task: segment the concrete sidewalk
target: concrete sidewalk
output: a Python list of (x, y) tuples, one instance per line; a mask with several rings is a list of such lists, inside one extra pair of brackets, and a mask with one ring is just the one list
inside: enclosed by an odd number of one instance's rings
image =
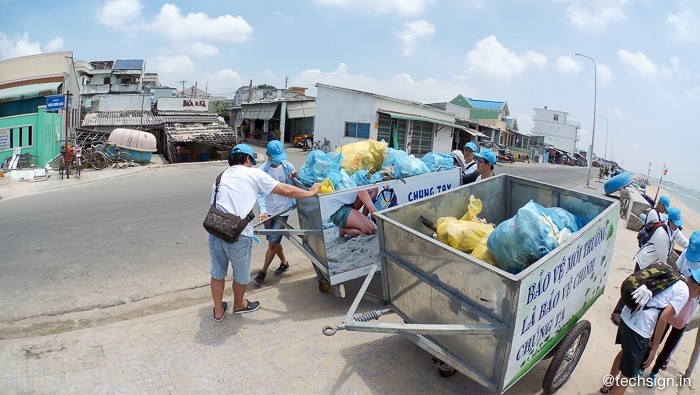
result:
[[(362, 281), (353, 281), (347, 284), (347, 299), (319, 293), (311, 265), (303, 255), (285, 241), (292, 269), (282, 277), (268, 276), (263, 288), (250, 283), (247, 297), (262, 302), (261, 310), (247, 315), (227, 315), (221, 323), (212, 320), (212, 304), (207, 289), (191, 290), (189, 296), (202, 301), (192, 307), (155, 310), (153, 314), (134, 319), (47, 336), (0, 340), (0, 393), (274, 393), (481, 393), (490, 393), (460, 373), (446, 379), (439, 376), (431, 361), (431, 356), (401, 336), (342, 331), (331, 337), (321, 334), (322, 327), (340, 323)], [(620, 223), (617, 233), (613, 263), (605, 293), (585, 315), (593, 327), (590, 341), (578, 366), (560, 393), (596, 393), (618, 349), (614, 344), (615, 329), (608, 317), (619, 295), (619, 283), (632, 270), (636, 241), (635, 234)], [(507, 393), (539, 393), (549, 360), (541, 362)], [(695, 332), (684, 337), (667, 370), (658, 376), (673, 377), (686, 367)], [(602, 183), (591, 182), (592, 189), (578, 186), (579, 191), (602, 196)], [(379, 302), (362, 301), (358, 313), (381, 307)], [(669, 388), (663, 392), (690, 394), (694, 390)], [(377, 276), (370, 287), (373, 294), (381, 293)], [(628, 393), (652, 393), (654, 389), (630, 388)], [(382, 317), (382, 321), (398, 322), (398, 316)], [(231, 304), (230, 281), (224, 297)], [(169, 298), (178, 299), (170, 294), (161, 300), (161, 305), (167, 305)], [(256, 270), (260, 262), (252, 262), (252, 270)], [(66, 318), (80, 321), (80, 315)]]

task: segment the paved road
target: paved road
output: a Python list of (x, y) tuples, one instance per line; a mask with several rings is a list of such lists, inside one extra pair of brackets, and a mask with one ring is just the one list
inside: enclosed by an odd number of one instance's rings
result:
[[(226, 164), (219, 162), (196, 165), (158, 167), (127, 176), (0, 201), (0, 233), (3, 261), (0, 265), (3, 275), (0, 280), (0, 338), (23, 336), (16, 331), (18, 321), (27, 333), (42, 334), (92, 325), (88, 322), (67, 322), (55, 318), (66, 313), (92, 310), (96, 308), (115, 306), (132, 306), (130, 302), (161, 298), (158, 307), (125, 308), (104, 318), (112, 321), (141, 315), (163, 306), (201, 303), (207, 295), (209, 280), (206, 235), (200, 224), (208, 206), (211, 182)], [(517, 175), (563, 186), (570, 186), (585, 178), (586, 169), (547, 165), (499, 164), (496, 172)], [(300, 252), (288, 244), (287, 249), (290, 261), (299, 263), (295, 270), (312, 272), (311, 266)], [(264, 244), (254, 247), (253, 270), (261, 264), (264, 248)], [(290, 160), (298, 166), (304, 161), (305, 153), (290, 152)], [(187, 290), (197, 290), (195, 297), (184, 296)]]

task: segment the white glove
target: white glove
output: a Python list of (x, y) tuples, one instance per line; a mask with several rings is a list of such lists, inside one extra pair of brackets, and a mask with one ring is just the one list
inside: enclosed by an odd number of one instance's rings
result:
[(643, 308), (653, 296), (652, 292), (643, 283), (642, 285), (632, 292), (632, 296), (639, 307)]

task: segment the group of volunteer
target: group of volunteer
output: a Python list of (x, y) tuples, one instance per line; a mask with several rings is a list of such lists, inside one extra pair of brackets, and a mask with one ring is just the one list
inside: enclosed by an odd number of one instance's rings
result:
[(462, 184), (466, 184), (488, 178), (494, 175), (494, 167), (496, 164), (496, 154), (491, 150), (483, 147), (480, 152), (474, 142), (467, 142), (462, 150), (454, 150), (450, 153), (454, 161), (454, 166), (462, 169)]
[[(679, 343), (697, 308), (700, 294), (700, 231), (696, 231), (687, 239), (682, 232), (683, 220), (679, 209), (671, 206), (670, 199), (663, 195), (646, 216), (643, 228), (638, 236), (640, 247), (634, 258), (636, 262), (633, 276), (642, 279), (651, 275), (653, 269), (657, 272), (668, 271), (670, 280), (660, 291), (652, 292), (644, 282), (633, 293), (637, 306), (634, 310), (620, 300), (611, 315), (611, 319), (618, 328), (616, 343), (621, 345), (621, 349), (614, 359), (610, 372), (611, 376), (617, 378), (614, 385), (604, 385), (599, 391), (603, 393), (620, 394), (625, 392), (628, 381), (620, 378), (642, 378), (649, 387), (656, 387), (657, 374), (669, 365), (671, 355)], [(700, 353), (700, 336), (698, 334), (689, 365), (683, 373), (684, 378), (689, 378)], [(677, 260), (669, 262), (669, 257), (677, 243), (683, 250)], [(648, 377), (644, 378), (644, 370), (651, 367)], [(661, 350), (657, 353), (668, 332), (668, 336)], [(657, 280), (658, 285), (664, 280)]]

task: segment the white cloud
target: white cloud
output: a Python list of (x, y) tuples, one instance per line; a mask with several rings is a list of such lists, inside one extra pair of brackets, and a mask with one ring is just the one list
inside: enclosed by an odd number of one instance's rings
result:
[(435, 34), (435, 26), (424, 20), (416, 20), (414, 21), (407, 21), (403, 23), (403, 30), (395, 32), (395, 34), (401, 42), (402, 46), (401, 50), (403, 56), (409, 56), (413, 54), (420, 44), (420, 43), (425, 41)]
[(600, 63), (598, 64), (597, 65), (597, 78), (598, 82), (602, 85), (606, 85), (607, 84), (613, 80), (613, 75), (612, 71), (607, 65)]
[(586, 29), (603, 30), (613, 23), (628, 20), (622, 8), (629, 0), (575, 0), (572, 4), (567, 7), (566, 14), (572, 25), (582, 29)]
[(643, 53), (641, 51), (633, 52), (626, 50), (622, 49), (617, 51), (618, 58), (623, 62), (630, 66), (640, 74), (649, 76), (658, 73), (658, 67)]
[(290, 79), (290, 85), (308, 87), (308, 94), (315, 95), (315, 84), (320, 83), (368, 92), (384, 95), (401, 99), (416, 101), (421, 103), (442, 102), (450, 99), (463, 92), (475, 92), (476, 90), (456, 80), (439, 80), (432, 78), (427, 78), (423, 80), (416, 80), (408, 74), (403, 73), (392, 76), (386, 80), (377, 80), (366, 75), (356, 75), (349, 73), (345, 63), (341, 63), (336, 70), (325, 72), (319, 69), (310, 69), (302, 71), (299, 75)]
[(391, 14), (396, 13), (400, 15), (414, 15), (422, 13), (428, 6), (435, 2), (435, 0), (316, 0), (317, 4), (332, 6), (347, 9), (361, 11), (373, 14)]
[(106, 0), (98, 12), (97, 18), (99, 22), (107, 26), (122, 30), (128, 30), (133, 27), (132, 25), (139, 22), (140, 18), (140, 14), (143, 7), (140, 0)]
[(149, 69), (156, 70), (159, 74), (166, 75), (170, 74), (183, 75), (192, 74), (196, 73), (196, 68), (194, 62), (186, 55), (178, 55), (174, 56), (157, 56), (148, 60)]
[(211, 73), (205, 73), (194, 76), (191, 78), (196, 78), (199, 82), (198, 87), (202, 89), (207, 88), (210, 93), (217, 94), (227, 95), (231, 93), (232, 87), (238, 87), (243, 84), (243, 80), (237, 72), (231, 69), (224, 69)]
[(668, 38), (672, 41), (679, 42), (688, 42), (697, 40), (700, 35), (700, 24), (694, 14), (692, 9), (688, 9), (674, 14), (672, 13), (667, 16), (666, 21), (669, 26)]
[(253, 29), (242, 17), (238, 16), (225, 15), (213, 18), (204, 13), (190, 13), (183, 16), (177, 6), (170, 4), (164, 4), (158, 15), (155, 16), (154, 21), (148, 28), (157, 33), (161, 33), (173, 40), (178, 41), (186, 41), (190, 39), (205, 39), (239, 43), (248, 40), (253, 33)]
[(64, 44), (63, 39), (59, 37), (60, 38), (55, 38), (50, 41), (46, 44), (45, 43), (44, 50), (46, 52), (55, 52), (63, 48)]
[(483, 39), (476, 44), (475, 48), (469, 51), (466, 56), (466, 60), (469, 66), (468, 71), (482, 74), (498, 78), (503, 78), (507, 79), (520, 74), (526, 69), (528, 65), (534, 65), (540, 67), (546, 65), (547, 61), (546, 56), (534, 51), (528, 51), (523, 55), (519, 55), (515, 52), (505, 47), (492, 35)]
[(561, 72), (565, 74), (569, 73), (573, 73), (578, 74), (582, 69), (582, 65), (573, 58), (569, 56), (562, 56), (557, 59), (556, 64), (556, 68)]
[(11, 37), (0, 31), (0, 56), (2, 59), (6, 59), (37, 54), (42, 53), (39, 41), (33, 42), (30, 41), (28, 32), (25, 32), (21, 35), (15, 35)]
[(196, 56), (211, 56), (216, 55), (220, 52), (215, 46), (208, 44), (199, 42), (195, 42), (187, 45), (184, 49), (186, 53)]
[(644, 76), (657, 76), (670, 77), (682, 81), (689, 79), (691, 76), (691, 71), (682, 67), (679, 57), (673, 57), (669, 60), (668, 65), (657, 64), (640, 51), (636, 52), (632, 52), (627, 50), (622, 49), (617, 52), (619, 59), (640, 74)]

